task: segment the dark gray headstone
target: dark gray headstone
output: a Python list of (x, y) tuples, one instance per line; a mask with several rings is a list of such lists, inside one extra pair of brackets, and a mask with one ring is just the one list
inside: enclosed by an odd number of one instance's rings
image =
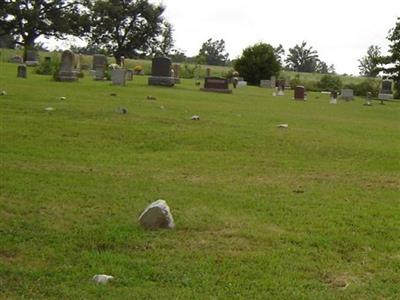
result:
[(295, 90), (294, 91), (294, 99), (297, 100), (303, 100), (304, 102), (305, 98), (305, 90), (304, 86), (296, 86)]
[(378, 96), (379, 99), (382, 100), (389, 100), (393, 99), (392, 88), (392, 81), (390, 80), (385, 80), (383, 81), (382, 82), (382, 88)]
[(27, 69), (26, 65), (19, 65), (17, 68), (17, 77), (20, 78), (27, 78)]
[(102, 68), (106, 69), (108, 63), (107, 61), (107, 57), (104, 55), (99, 54), (95, 54), (94, 56), (93, 54), (93, 65), (92, 69), (95, 70), (97, 69), (95, 68)]
[(171, 71), (171, 61), (169, 58), (163, 57), (157, 57), (152, 60), (152, 76), (155, 77), (159, 76), (164, 77), (170, 77)]
[(152, 75), (148, 80), (148, 84), (151, 85), (166, 86), (170, 87), (174, 86), (175, 82), (175, 78), (171, 76), (171, 61), (169, 58), (163, 57), (157, 57), (152, 60)]
[(28, 66), (37, 66), (39, 64), (38, 59), (37, 53), (36, 50), (27, 50), (27, 54), (25, 64)]
[(216, 77), (206, 77), (205, 79), (204, 88), (201, 88), (202, 91), (216, 92), (225, 93), (232, 93), (232, 89), (229, 89), (229, 84), (228, 79), (224, 78)]
[(74, 69), (74, 63), (75, 57), (72, 51), (68, 50), (65, 50), (62, 54), (61, 61), (61, 65), (59, 73), (57, 77), (58, 80), (63, 81), (76, 81), (77, 79), (76, 73)]

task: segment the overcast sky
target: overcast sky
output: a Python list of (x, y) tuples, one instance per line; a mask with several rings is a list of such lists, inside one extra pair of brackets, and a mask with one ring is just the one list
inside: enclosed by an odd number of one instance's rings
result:
[(358, 74), (358, 61), (366, 52), (370, 44), (381, 46), (385, 54), (388, 48), (388, 42), (387, 37), (389, 29), (393, 28), (396, 22), (396, 18), (400, 16), (400, 0), (330, 0), (282, 0), (278, 1), (258, 0), (235, 1), (217, 0), (155, 0), (152, 2), (162, 2), (166, 7), (165, 16), (174, 27), (175, 46), (185, 51), (186, 55), (190, 56), (197, 55), (202, 43), (209, 38), (225, 40), (227, 51), (232, 59), (240, 55), (243, 49), (258, 42), (265, 42), (275, 46), (282, 44), (286, 51), (290, 48), (304, 40), (318, 52), (320, 59), (330, 64), (334, 64), (338, 73)]

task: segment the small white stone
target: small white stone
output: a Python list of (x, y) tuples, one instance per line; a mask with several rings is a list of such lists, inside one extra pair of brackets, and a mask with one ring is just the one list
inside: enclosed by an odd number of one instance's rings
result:
[(54, 108), (52, 107), (49, 107), (45, 108), (45, 111), (54, 111)]
[(196, 115), (195, 115), (191, 117), (191, 120), (195, 120), (196, 121), (200, 120), (200, 116)]
[(94, 275), (92, 279), (95, 283), (100, 284), (105, 284), (114, 279), (114, 277), (109, 275), (101, 274), (99, 275)]
[(58, 99), (62, 100), (66, 100), (68, 98), (64, 97), (61, 97)]
[(288, 128), (289, 127), (288, 124), (280, 124), (276, 126), (279, 128)]
[(167, 201), (161, 200), (157, 200), (149, 205), (142, 213), (139, 218), (139, 222), (144, 228), (149, 229), (161, 229), (159, 228), (171, 229), (175, 226), (173, 218), (169, 207), (166, 202)]
[(7, 95), (7, 92), (3, 90), (3, 91), (0, 92), (0, 95)]

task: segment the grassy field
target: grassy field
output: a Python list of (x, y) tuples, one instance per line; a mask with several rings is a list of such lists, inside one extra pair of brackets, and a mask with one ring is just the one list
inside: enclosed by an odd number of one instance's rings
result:
[[(327, 94), (311, 93), (307, 102), (292, 101), (292, 90), (282, 97), (272, 97), (272, 90), (249, 87), (236, 90), (230, 95), (200, 92), (191, 79), (171, 88), (148, 87), (146, 77), (137, 77), (125, 87), (112, 86), (109, 82), (96, 82), (87, 77), (75, 83), (52, 82), (49, 76), (34, 75), (31, 68), (28, 79), (16, 79), (16, 65), (0, 62), (0, 89), (8, 92), (0, 98), (0, 299), (296, 299), (398, 299), (400, 292), (400, 104), (395, 102), (367, 107), (362, 99), (330, 106)], [(169, 204), (176, 223), (175, 230), (148, 232), (138, 226), (137, 218), (146, 205), (157, 199), (165, 199)], [(97, 286), (90, 281), (94, 274), (115, 275), (115, 280), (107, 286)], [(129, 110), (125, 116), (115, 112), (120, 105)], [(289, 129), (277, 129), (279, 123), (289, 123)], [(200, 115), (201, 121), (190, 121), (191, 115)], [(157, 97), (156, 101), (145, 100), (148, 95)], [(54, 107), (54, 112), (45, 112), (45, 107)]]

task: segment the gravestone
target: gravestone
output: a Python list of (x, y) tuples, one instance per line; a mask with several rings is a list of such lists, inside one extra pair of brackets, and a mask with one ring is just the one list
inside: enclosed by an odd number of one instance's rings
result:
[(237, 88), (242, 88), (247, 86), (247, 82), (242, 80), (243, 81), (238, 81), (237, 84)]
[(93, 64), (92, 68), (95, 72), (95, 80), (104, 80), (106, 68), (107, 68), (107, 57), (104, 55), (96, 54), (94, 55), (93, 56)]
[(174, 64), (173, 67), (174, 74), (175, 84), (179, 84), (181, 83), (180, 76), (180, 65), (178, 64)]
[(300, 100), (304, 101), (306, 99), (305, 96), (305, 90), (304, 86), (296, 86), (295, 90), (294, 91), (294, 99), (296, 100)]
[(139, 217), (139, 221), (140, 225), (146, 229), (154, 230), (157, 229), (171, 229), (175, 226), (172, 214), (171, 215), (170, 208), (164, 200), (157, 200), (149, 205), (142, 213)]
[(213, 92), (224, 93), (232, 93), (232, 91), (229, 87), (229, 83), (227, 79), (226, 78), (214, 77), (206, 77), (205, 80), (204, 86), (205, 87), (201, 88), (201, 91)]
[(378, 96), (379, 99), (382, 100), (389, 100), (393, 99), (392, 88), (392, 81), (390, 80), (386, 80), (382, 81), (382, 87), (380, 92)]
[(148, 83), (149, 85), (158, 86), (165, 86), (170, 87), (174, 86), (175, 82), (175, 78), (171, 77), (171, 61), (169, 58), (165, 57), (157, 57), (152, 60), (152, 76), (148, 78)]
[(17, 68), (17, 77), (20, 78), (27, 78), (27, 69), (26, 65), (19, 65)]
[(111, 77), (112, 83), (113, 85), (117, 85), (124, 86), (126, 82), (126, 70), (124, 69), (115, 69), (111, 70)]
[(270, 80), (271, 84), (271, 88), (275, 88), (276, 86), (276, 77), (275, 76), (271, 76)]
[(18, 55), (14, 55), (14, 56), (10, 58), (9, 62), (12, 63), (23, 64), (23, 59), (22, 57)]
[(61, 66), (57, 78), (60, 81), (76, 81), (77, 79), (76, 73), (74, 69), (74, 59), (75, 57), (72, 51), (68, 50), (66, 50), (62, 53), (61, 62)]
[(132, 70), (126, 70), (126, 80), (131, 81), (133, 80), (134, 71)]
[(277, 83), (278, 87), (278, 91), (277, 95), (280, 96), (284, 96), (285, 84), (285, 80), (279, 80)]
[(354, 98), (354, 91), (351, 89), (342, 89), (341, 92), (341, 98), (347, 101), (353, 100)]
[(263, 88), (271, 88), (271, 81), (269, 80), (261, 80), (260, 83), (260, 87)]
[(338, 95), (337, 91), (331, 91), (330, 96), (330, 104), (337, 104), (337, 95)]
[(37, 55), (37, 52), (34, 50), (27, 50), (27, 54), (25, 64), (28, 66), (37, 66), (39, 63)]

